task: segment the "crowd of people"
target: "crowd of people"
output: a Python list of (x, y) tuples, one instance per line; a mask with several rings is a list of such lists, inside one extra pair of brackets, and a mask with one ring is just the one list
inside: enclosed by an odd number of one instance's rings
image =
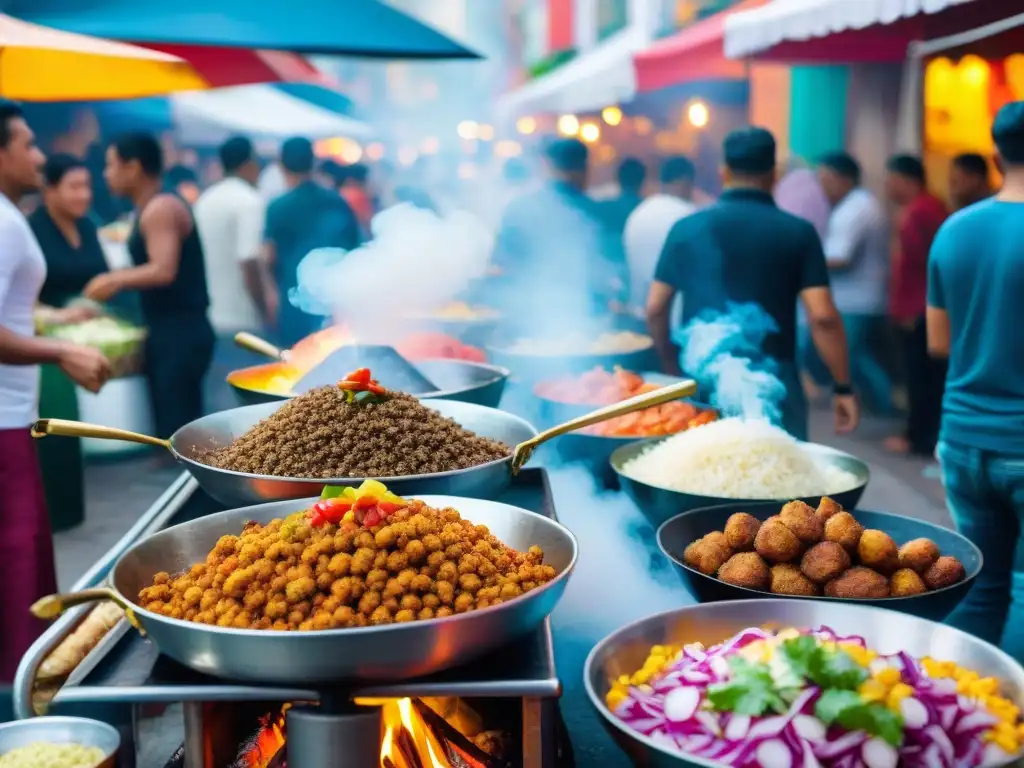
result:
[[(993, 198), (990, 163), (978, 155), (959, 155), (951, 164), (949, 198), (955, 213), (929, 191), (921, 158), (897, 154), (887, 164), (884, 200), (864, 187), (858, 161), (842, 150), (780, 173), (775, 138), (756, 126), (732, 132), (723, 143), (722, 193), (714, 200), (699, 192), (693, 161), (681, 155), (664, 158), (650, 181), (645, 163), (628, 157), (617, 168), (618, 193), (600, 201), (591, 197), (589, 147), (573, 137), (545, 142), (542, 169), (519, 157), (506, 160), (497, 186), (464, 184), (479, 216), (494, 229), (493, 273), (482, 293), (525, 333), (648, 327), (666, 373), (682, 374), (675, 332), (696, 317), (740, 303), (758, 304), (772, 320), (760, 353), (785, 386), (781, 425), (798, 438), (808, 437), (808, 392), (831, 386), (837, 431), (857, 428), (861, 400), (879, 413), (893, 413), (893, 379), (875, 341), (888, 327), (901, 341), (908, 398), (906, 429), (886, 442), (892, 451), (930, 456), (938, 448), (952, 515), (985, 554), (986, 568), (958, 616), (962, 625), (998, 642), (1006, 623), (1010, 577), (1024, 507), (1023, 378), (1017, 367), (1023, 343), (1013, 321), (1013, 301), (1024, 280), (1018, 229), (1024, 225), (1024, 104), (1011, 104), (1000, 113), (993, 128), (1003, 185)], [(203, 415), (203, 382), (218, 354), (228, 368), (242, 365), (231, 353), (236, 331), (256, 331), (287, 348), (324, 323), (289, 302), (300, 260), (316, 248), (352, 249), (372, 236), (371, 218), (385, 205), (402, 202), (437, 212), (447, 207), (443, 188), (373, 180), (367, 166), (320, 162), (309, 139), (289, 138), (269, 167), (246, 137), (231, 138), (218, 149), (219, 179), (212, 180), (183, 165), (165, 168), (166, 149), (159, 138), (142, 132), (118, 136), (102, 148), (102, 179), (97, 179), (95, 145), (54, 145), (46, 158), (18, 104), (0, 101), (0, 397), (0, 504), (0, 580), (26, 585), (0, 595), (0, 682), (12, 679), (19, 658), (39, 630), (26, 611), (34, 599), (55, 589), (51, 535), (38, 462), (28, 428), (38, 414), (39, 364), (96, 393), (110, 377), (110, 363), (94, 349), (35, 335), (35, 313), (46, 304), (51, 322), (75, 322), (95, 314), (98, 307), (133, 294), (148, 332), (144, 369), (160, 437)], [(125, 211), (119, 200), (130, 203), (129, 267), (110, 269), (94, 219)], [(19, 205), (41, 190), (41, 204), (27, 218)]]

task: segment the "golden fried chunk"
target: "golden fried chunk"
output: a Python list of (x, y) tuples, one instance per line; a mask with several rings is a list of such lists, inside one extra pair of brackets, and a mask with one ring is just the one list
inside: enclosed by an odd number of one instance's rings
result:
[(774, 594), (798, 596), (816, 596), (821, 593), (817, 586), (805, 576), (797, 566), (792, 564), (777, 564), (770, 569), (769, 591)]
[[(706, 575), (714, 575), (719, 569), (732, 555), (731, 550), (720, 541), (714, 533), (706, 536), (688, 545), (683, 555), (684, 563)], [(719, 532), (715, 532), (719, 536), (724, 536)]]
[(965, 579), (965, 568), (957, 558), (952, 556), (940, 556), (923, 574), (923, 580), (930, 590), (936, 590), (951, 586)]
[(841, 505), (834, 500), (828, 497), (822, 497), (816, 510), (817, 515), (824, 523), (837, 513), (844, 511)]
[(927, 538), (918, 538), (905, 543), (899, 550), (898, 554), (900, 567), (910, 569), (919, 574), (925, 573), (938, 559), (940, 555), (939, 549), (935, 542)]
[(813, 508), (802, 501), (791, 501), (784, 505), (779, 514), (780, 521), (793, 532), (803, 545), (812, 545), (822, 540), (823, 534), (823, 523)]
[(872, 569), (887, 576), (895, 572), (899, 567), (898, 547), (890, 536), (882, 531), (874, 529), (867, 529), (862, 534), (858, 543), (857, 556), (861, 565)]
[(728, 519), (724, 529), (724, 535), (729, 548), (736, 552), (745, 552), (752, 551), (754, 547), (754, 541), (761, 524), (759, 520), (752, 515), (742, 512), (732, 514)]
[(839, 544), (845, 548), (850, 555), (857, 554), (857, 549), (864, 527), (848, 512), (843, 511), (835, 514), (826, 521), (824, 533), (825, 539)]
[(889, 597), (890, 591), (888, 578), (869, 568), (858, 566), (848, 570), (825, 586), (825, 595), (829, 597), (848, 599), (877, 599)]
[(742, 552), (734, 555), (722, 565), (718, 572), (718, 577), (721, 581), (750, 589), (765, 590), (768, 584), (769, 576), (769, 567), (759, 555), (753, 552)]
[(851, 566), (850, 556), (842, 546), (834, 542), (823, 541), (815, 545), (804, 554), (800, 566), (802, 573), (815, 583), (822, 585), (838, 577)]
[(801, 542), (794, 532), (789, 529), (778, 517), (772, 517), (765, 521), (761, 526), (755, 538), (754, 549), (762, 558), (771, 563), (780, 563), (792, 561), (799, 557), (801, 550)]
[(910, 596), (920, 594), (927, 592), (927, 588), (924, 582), (918, 573), (909, 568), (903, 568), (896, 571), (891, 578), (890, 587), (890, 592), (892, 597), (897, 597)]

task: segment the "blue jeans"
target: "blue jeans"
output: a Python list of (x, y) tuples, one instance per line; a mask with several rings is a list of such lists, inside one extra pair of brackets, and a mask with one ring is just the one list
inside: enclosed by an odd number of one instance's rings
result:
[(967, 597), (945, 622), (1001, 647), (1019, 662), (1024, 661), (1024, 580), (1014, 580), (1014, 566), (1024, 518), (1024, 455), (1010, 456), (991, 453), (943, 441), (938, 448), (948, 505), (958, 531), (979, 546), (983, 556), (983, 567)]
[[(843, 314), (843, 319), (849, 351), (851, 376), (855, 385), (870, 407), (881, 413), (892, 412), (891, 398), (892, 382), (888, 373), (879, 361), (871, 345), (872, 331), (878, 320), (877, 316), (860, 314)], [(813, 345), (809, 328), (802, 325), (800, 337), (800, 357), (805, 370), (819, 384), (831, 383), (831, 376), (819, 357)]]

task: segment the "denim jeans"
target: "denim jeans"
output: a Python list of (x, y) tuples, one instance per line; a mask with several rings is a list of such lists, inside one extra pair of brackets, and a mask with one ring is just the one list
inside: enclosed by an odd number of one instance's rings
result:
[[(871, 345), (873, 331), (879, 320), (878, 316), (859, 314), (844, 314), (842, 319), (846, 333), (849, 352), (851, 376), (859, 393), (870, 407), (881, 413), (889, 413), (892, 409), (891, 393), (892, 383), (889, 374), (879, 361), (876, 352)], [(804, 368), (816, 383), (823, 385), (831, 383), (831, 377), (814, 347), (809, 327), (803, 325), (800, 330), (800, 357)]]
[(967, 597), (945, 622), (1001, 647), (1019, 662), (1024, 662), (1024, 580), (1014, 578), (1014, 566), (1024, 518), (1024, 455), (1009, 456), (982, 451), (943, 441), (938, 447), (948, 505), (958, 531), (979, 546), (983, 556), (983, 567)]

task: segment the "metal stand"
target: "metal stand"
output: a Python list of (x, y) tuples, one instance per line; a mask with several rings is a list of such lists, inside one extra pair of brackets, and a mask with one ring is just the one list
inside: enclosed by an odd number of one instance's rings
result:
[(185, 701), (183, 705), (184, 735), (184, 758), (185, 768), (206, 768), (206, 743), (204, 731), (204, 703), (197, 701)]
[(287, 749), (288, 768), (362, 768), (379, 765), (383, 733), (382, 710), (378, 707), (357, 707), (353, 705), (344, 706), (318, 707), (300, 705), (289, 708), (286, 715)]

